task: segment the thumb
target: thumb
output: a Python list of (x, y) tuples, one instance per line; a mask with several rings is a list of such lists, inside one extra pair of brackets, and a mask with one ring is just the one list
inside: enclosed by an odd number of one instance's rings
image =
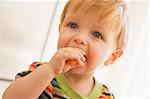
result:
[(71, 65), (67, 64), (66, 63), (63, 69), (63, 73), (64, 73), (71, 69), (72, 68)]

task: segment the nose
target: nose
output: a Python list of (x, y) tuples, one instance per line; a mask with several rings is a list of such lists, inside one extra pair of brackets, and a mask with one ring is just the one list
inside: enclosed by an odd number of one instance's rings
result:
[(87, 53), (88, 47), (88, 40), (85, 35), (76, 35), (76, 36), (72, 38), (71, 42), (69, 42), (68, 46), (73, 47), (74, 47), (78, 48), (82, 50), (86, 53)]
[(77, 44), (84, 45), (86, 45), (86, 42), (84, 38), (77, 36), (79, 37), (75, 37), (73, 41)]

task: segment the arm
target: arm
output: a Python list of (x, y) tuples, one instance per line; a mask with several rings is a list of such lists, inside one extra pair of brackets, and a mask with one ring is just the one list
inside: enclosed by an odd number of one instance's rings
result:
[(12, 82), (11, 84), (6, 90), (3, 95), (3, 99), (19, 99), (17, 98), (24, 99), (22, 98), (27, 99), (37, 99), (39, 96), (46, 88), (49, 83), (55, 76), (55, 75), (51, 69), (52, 68), (49, 68), (48, 64), (44, 64), (42, 65), (32, 72), (26, 76), (22, 78), (18, 79), (17, 80)]
[(49, 83), (57, 74), (66, 72), (72, 68), (75, 67), (66, 63), (67, 60), (70, 59), (75, 59), (78, 63), (82, 65), (84, 62), (81, 60), (85, 58), (84, 56), (85, 52), (77, 48), (72, 48), (68, 47), (66, 48), (62, 48), (57, 51), (50, 61), (46, 64), (44, 64), (40, 66), (32, 72), (24, 77), (13, 82), (12, 83), (6, 90), (3, 95), (3, 99), (24, 99), (34, 99), (38, 98), (41, 94), (46, 88)]

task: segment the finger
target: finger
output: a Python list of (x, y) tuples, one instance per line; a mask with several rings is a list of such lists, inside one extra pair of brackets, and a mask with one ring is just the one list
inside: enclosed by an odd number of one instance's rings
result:
[(85, 62), (86, 58), (84, 57), (86, 56), (80, 53), (78, 54), (77, 54), (79, 59), (81, 59), (81, 61)]
[[(80, 48), (74, 47), (67, 47), (71, 50), (68, 50), (70, 53), (79, 53), (83, 55), (86, 55), (86, 53), (82, 50)], [(75, 51), (76, 52), (74, 52), (74, 51)]]
[[(72, 56), (74, 58), (70, 58), (66, 60), (66, 64), (73, 65), (79, 64), (82, 65), (84, 64), (85, 59), (82, 54), (82, 56), (81, 56), (76, 54)], [(83, 58), (83, 59), (82, 60), (82, 58)]]
[(79, 51), (78, 55), (80, 55), (82, 61), (85, 62), (86, 60), (86, 53), (80, 49), (79, 48), (75, 48), (79, 50), (78, 53)]
[(84, 64), (84, 60), (83, 62), (80, 56), (77, 60), (80, 65), (83, 66)]
[(71, 66), (66, 64), (63, 69), (63, 71), (64, 73), (71, 69)]
[(79, 62), (81, 65), (82, 67), (85, 63), (84, 62), (80, 60)]
[(84, 54), (81, 58), (81, 59), (84, 63), (86, 60), (86, 58)]
[(86, 53), (84, 52), (78, 48), (68, 48), (71, 50), (66, 49), (65, 52), (65, 57), (64, 58), (67, 64), (72, 65), (74, 65), (78, 63), (82, 65), (83, 65), (83, 62), (85, 62), (86, 58), (84, 54)]
[(82, 50), (79, 48), (74, 48), (76, 49), (84, 55), (86, 55), (86, 53)]

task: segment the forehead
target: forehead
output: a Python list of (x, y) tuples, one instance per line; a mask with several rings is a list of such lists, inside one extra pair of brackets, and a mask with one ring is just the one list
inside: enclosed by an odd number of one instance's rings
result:
[(85, 26), (86, 26), (94, 30), (100, 30), (100, 32), (106, 33), (117, 34), (115, 33), (110, 28), (109, 30), (108, 24), (105, 24), (100, 21), (99, 20), (99, 16), (92, 12), (85, 13), (85, 10), (82, 10), (82, 7), (76, 11), (73, 10), (75, 9), (68, 9), (67, 13), (66, 14), (65, 19), (64, 21), (68, 22), (72, 21), (74, 22), (78, 22), (84, 25)]
[[(108, 11), (106, 11), (105, 7), (101, 4), (99, 4), (103, 2), (98, 2), (100, 0), (70, 0), (70, 4), (68, 9), (67, 12), (69, 12), (69, 11), (73, 13), (77, 13), (78, 12), (82, 14), (89, 14), (89, 13), (97, 17), (97, 18), (100, 22), (105, 21), (109, 18), (105, 16), (109, 15), (105, 13), (108, 13)], [(100, 3), (98, 4), (96, 6), (96, 3)], [(97, 1), (97, 2), (93, 2), (96, 1)], [(110, 11), (109, 12), (110, 14)]]
[[(83, 4), (79, 6), (77, 3), (78, 2), (73, 2), (73, 4), (72, 2), (67, 10), (65, 17), (67, 19), (74, 19), (78, 21), (79, 20), (87, 20), (87, 22), (91, 23), (91, 22), (98, 26), (98, 25), (102, 24), (102, 20), (101, 22), (98, 14), (95, 14), (97, 13), (93, 10), (88, 10), (85, 4)], [(104, 24), (103, 25), (104, 27)]]
[(68, 10), (67, 8), (66, 16), (69, 15), (76, 15), (76, 17), (79, 13), (79, 15), (83, 14), (81, 15), (87, 15), (92, 18), (92, 16), (94, 20), (100, 24), (101, 24), (106, 28), (104, 29), (108, 29), (110, 30), (118, 32), (116, 31), (118, 30), (119, 32), (119, 27), (121, 27), (121, 19), (119, 15), (118, 10), (117, 10), (119, 6), (119, 4), (115, 3), (113, 4), (112, 2), (111, 6), (106, 5), (108, 4), (102, 4), (105, 2), (102, 0), (70, 0), (70, 4)]

